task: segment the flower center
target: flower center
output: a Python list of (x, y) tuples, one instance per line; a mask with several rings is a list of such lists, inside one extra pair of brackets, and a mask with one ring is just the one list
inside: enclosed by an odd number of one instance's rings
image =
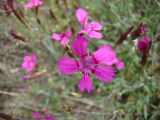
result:
[(90, 60), (92, 59), (83, 59), (85, 60), (81, 60), (81, 64), (79, 68), (82, 73), (85, 73), (91, 71), (94, 67), (95, 69), (96, 64), (92, 61)]

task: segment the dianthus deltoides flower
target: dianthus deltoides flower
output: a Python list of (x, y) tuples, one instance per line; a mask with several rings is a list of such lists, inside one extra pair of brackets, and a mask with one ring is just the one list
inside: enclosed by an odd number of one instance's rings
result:
[(79, 33), (84, 33), (82, 34), (86, 33), (89, 37), (94, 38), (101, 39), (103, 37), (102, 33), (98, 32), (98, 31), (102, 30), (102, 25), (98, 22), (94, 21), (90, 23), (86, 22), (88, 21), (88, 14), (86, 10), (82, 8), (78, 8), (76, 11), (76, 16), (79, 22), (82, 26), (82, 31), (81, 29)]
[(85, 37), (79, 34), (78, 34), (76, 38), (73, 42), (72, 45), (73, 53), (79, 57), (80, 59), (78, 60), (67, 57), (63, 57), (59, 60), (58, 64), (58, 68), (62, 73), (67, 74), (72, 74), (76, 72), (80, 72), (84, 75), (83, 76), (78, 85), (79, 89), (83, 92), (86, 90), (90, 93), (93, 88), (92, 84), (92, 80), (90, 76), (90, 73), (94, 74), (101, 82), (110, 82), (114, 79), (115, 75), (115, 71), (112, 65), (115, 64), (116, 54), (114, 50), (108, 45), (104, 45), (91, 55), (89, 56), (87, 49), (88, 41)]
[(56, 33), (53, 33), (51, 37), (52, 37), (52, 39), (59, 41), (60, 41), (61, 45), (65, 46), (66, 45), (69, 43), (69, 39), (72, 34), (72, 32), (68, 31), (66, 32), (64, 32), (60, 34)]
[(40, 6), (44, 3), (43, 2), (42, 0), (28, 0), (28, 4), (27, 2), (24, 6), (24, 8), (29, 9), (33, 8), (34, 7)]
[(22, 68), (26, 70), (27, 71), (32, 71), (37, 65), (37, 56), (34, 54), (30, 55), (26, 55), (23, 59)]

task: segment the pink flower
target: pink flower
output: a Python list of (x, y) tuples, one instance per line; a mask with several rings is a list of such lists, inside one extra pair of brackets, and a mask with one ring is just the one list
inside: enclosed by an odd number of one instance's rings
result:
[(38, 112), (32, 112), (32, 116), (33, 116), (35, 120), (56, 120), (55, 116), (48, 114), (42, 114)]
[(54, 39), (58, 41), (60, 41), (61, 45), (65, 46), (65, 45), (69, 43), (69, 39), (72, 34), (73, 33), (69, 31), (61, 34), (53, 33), (52, 35), (52, 39)]
[(37, 63), (37, 58), (35, 54), (31, 54), (33, 55), (26, 55), (23, 59), (22, 68), (26, 70), (27, 71), (31, 71), (36, 67)]
[(108, 45), (104, 45), (101, 47), (95, 52), (90, 56), (89, 55), (87, 50), (88, 40), (84, 37), (79, 34), (73, 42), (72, 44), (72, 48), (75, 55), (79, 56), (80, 60), (77, 60), (66, 57), (63, 57), (59, 60), (58, 65), (58, 69), (64, 74), (72, 74), (79, 71), (80, 72), (84, 75), (83, 76), (78, 85), (79, 89), (83, 92), (86, 90), (90, 93), (93, 88), (92, 84), (92, 80), (90, 76), (90, 73), (94, 74), (101, 82), (110, 82), (114, 79), (115, 75), (115, 72), (112, 66), (115, 62), (116, 54), (114, 50)]
[(99, 23), (95, 21), (92, 22), (88, 24), (87, 22), (88, 20), (88, 15), (87, 11), (82, 8), (78, 8), (76, 11), (76, 15), (79, 22), (82, 26), (82, 30), (78, 33), (84, 33), (88, 34), (89, 37), (94, 38), (101, 39), (103, 37), (102, 33), (96, 31), (102, 30), (102, 25)]
[(150, 41), (149, 38), (146, 36), (145, 35), (143, 39), (138, 41), (137, 47), (140, 52), (141, 52), (142, 56), (141, 62), (144, 66), (147, 61), (147, 57), (149, 53), (150, 48), (152, 43), (151, 39)]
[(29, 0), (28, 3), (27, 2), (24, 6), (26, 9), (30, 9), (34, 7), (40, 6), (44, 3), (43, 2), (42, 0)]

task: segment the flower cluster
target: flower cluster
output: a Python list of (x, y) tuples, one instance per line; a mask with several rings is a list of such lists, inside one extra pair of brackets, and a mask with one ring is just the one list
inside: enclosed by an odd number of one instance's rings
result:
[[(76, 16), (79, 22), (82, 26), (82, 28), (78, 33), (76, 37), (72, 43), (71, 48), (74, 55), (75, 56), (77, 56), (77, 59), (70, 58), (66, 56), (63, 57), (59, 60), (57, 65), (59, 70), (64, 74), (72, 74), (76, 72), (80, 72), (83, 74), (82, 78), (78, 84), (78, 87), (83, 93), (85, 90), (90, 93), (93, 90), (92, 79), (90, 76), (91, 73), (96, 77), (102, 82), (111, 82), (115, 77), (116, 76), (115, 72), (114, 65), (120, 70), (124, 69), (124, 64), (117, 56), (115, 52), (111, 46), (107, 44), (103, 45), (96, 51), (93, 54), (89, 55), (89, 53), (87, 49), (89, 42), (85, 35), (87, 35), (91, 38), (95, 38), (99, 39), (103, 37), (102, 33), (98, 32), (98, 31), (102, 29), (102, 25), (99, 23), (95, 21), (91, 22), (92, 23), (87, 23), (88, 19), (88, 15), (87, 11), (82, 8), (78, 8), (76, 11)], [(71, 36), (71, 32), (68, 32), (60, 34), (54, 33), (52, 34), (52, 38), (61, 42), (62, 45), (64, 46), (69, 43), (69, 37)]]
[[(138, 39), (137, 45), (136, 46), (139, 51), (141, 54), (142, 55), (141, 60), (141, 64), (144, 65), (146, 64), (148, 55), (149, 53), (150, 48), (152, 44), (152, 42), (146, 34), (147, 32), (148, 27), (146, 23), (142, 22), (141, 22), (139, 26), (133, 31), (132, 31), (134, 27), (132, 26), (128, 27), (128, 29), (123, 33), (121, 35), (118, 40), (116, 44), (116, 46), (122, 44), (124, 41), (125, 40), (128, 38), (132, 41), (132, 40), (136, 40)], [(139, 38), (140, 36), (140, 40)], [(141, 38), (142, 37), (144, 38)]]

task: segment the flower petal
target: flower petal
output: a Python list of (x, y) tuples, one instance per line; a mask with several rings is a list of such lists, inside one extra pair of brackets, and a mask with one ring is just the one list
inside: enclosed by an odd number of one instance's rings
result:
[(69, 31), (65, 33), (65, 36), (69, 38), (72, 34), (73, 33)]
[(37, 112), (32, 112), (32, 116), (35, 118), (40, 118), (42, 116), (41, 113)]
[(87, 23), (88, 18), (88, 14), (87, 11), (82, 8), (78, 8), (76, 11), (76, 15), (78, 20), (81, 25), (85, 26)]
[(68, 44), (69, 43), (69, 39), (67, 37), (63, 37), (62, 41), (61, 39), (61, 44), (64, 45)]
[(87, 32), (87, 31), (82, 29), (83, 30), (81, 30), (77, 33), (82, 34), (88, 33)]
[(104, 45), (100, 48), (94, 53), (93, 54), (91, 59), (97, 63), (99, 64), (103, 63), (109, 65), (115, 64), (113, 63), (116, 61), (114, 61), (116, 58), (116, 53), (115, 52), (110, 45)]
[(23, 6), (27, 9), (28, 8), (32, 8), (37, 6), (41, 6), (43, 3), (43, 1), (39, 0), (29, 0), (28, 3), (27, 3)]
[(83, 36), (79, 34), (78, 34), (75, 40), (73, 41), (72, 46), (73, 51), (77, 56), (84, 57), (88, 55), (87, 49), (86, 48), (88, 44), (88, 42), (87, 38), (86, 38)]
[(125, 65), (123, 61), (118, 58), (116, 58), (115, 61), (115, 65), (118, 70), (123, 70), (125, 67)]
[(94, 30), (101, 30), (102, 29), (102, 25), (98, 22), (93, 21), (93, 23), (92, 21), (89, 25), (88, 23), (88, 27), (91, 27), (93, 31)]
[(102, 33), (94, 31), (90, 31), (88, 34), (89, 37), (94, 38), (100, 39), (104, 37), (103, 36)]
[(79, 64), (81, 64), (77, 61), (73, 59), (66, 57), (62, 57), (58, 62), (58, 68), (62, 73), (67, 74), (72, 74), (76, 72), (77, 70), (78, 72)]
[(92, 80), (88, 73), (84, 73), (86, 74), (83, 74), (83, 76), (78, 85), (79, 88), (83, 93), (86, 89), (87, 90), (89, 94), (91, 92), (93, 88), (92, 84)]
[(110, 82), (114, 79), (115, 75), (115, 73), (114, 69), (110, 66), (99, 66), (95, 67), (92, 71), (92, 73), (99, 79), (103, 82)]
[(34, 54), (31, 55), (32, 62), (37, 62), (37, 56)]
[(30, 56), (28, 55), (26, 55), (23, 59), (23, 61), (27, 62), (31, 60)]
[(146, 36), (145, 35), (143, 39), (138, 41), (137, 46), (138, 50), (143, 54), (146, 54), (149, 50), (152, 43), (151, 39), (150, 41), (149, 38)]
[(52, 35), (52, 39), (59, 40), (57, 41), (61, 40), (61, 35), (56, 33), (53, 33)]

